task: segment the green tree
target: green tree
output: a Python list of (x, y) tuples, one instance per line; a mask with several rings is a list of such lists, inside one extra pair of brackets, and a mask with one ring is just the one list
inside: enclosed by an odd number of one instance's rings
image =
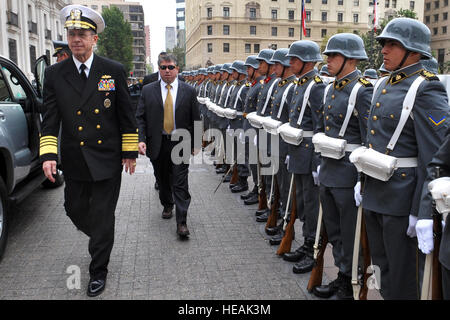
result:
[(181, 73), (185, 68), (185, 49), (181, 47), (175, 47), (172, 49), (168, 49), (167, 52), (173, 55), (174, 55), (178, 62), (179, 70)]
[(123, 14), (116, 6), (112, 6), (109, 8), (105, 8), (102, 13), (106, 26), (104, 31), (99, 35), (99, 39), (97, 45), (98, 54), (105, 57), (115, 60), (123, 64), (128, 74), (133, 68), (133, 53), (132, 49), (133, 37), (130, 23), (124, 20)]

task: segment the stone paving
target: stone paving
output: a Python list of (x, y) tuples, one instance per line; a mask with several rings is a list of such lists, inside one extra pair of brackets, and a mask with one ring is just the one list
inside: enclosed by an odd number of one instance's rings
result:
[[(115, 244), (112, 252), (106, 289), (104, 293), (95, 299), (236, 299), (240, 300), (255, 299), (299, 299), (308, 300), (316, 298), (305, 290), (310, 274), (298, 275), (292, 273), (292, 263), (286, 262), (275, 254), (277, 246), (271, 247), (264, 232), (264, 223), (256, 223), (254, 213), (256, 206), (245, 206), (239, 194), (232, 194), (226, 183), (213, 193), (221, 178), (215, 173), (211, 165), (191, 165), (189, 180), (192, 199), (187, 222), (191, 235), (188, 241), (178, 240), (175, 219), (165, 220), (161, 218), (162, 209), (154, 185), (153, 169), (147, 158), (140, 156), (135, 176), (123, 175), (121, 192), (116, 212)], [(63, 205), (63, 188), (51, 189), (39, 189), (14, 209), (7, 250), (0, 265), (0, 299), (89, 299), (85, 292), (89, 278), (88, 268), (90, 257), (87, 250), (88, 238), (74, 227), (65, 213)], [(81, 272), (81, 288), (68, 289), (68, 278), (74, 274), (66, 272), (77, 265)], [(328, 249), (323, 283), (328, 283), (328, 274), (332, 280), (337, 273)], [(301, 224), (297, 221), (295, 227), (297, 237), (292, 246), (294, 250), (301, 240)]]

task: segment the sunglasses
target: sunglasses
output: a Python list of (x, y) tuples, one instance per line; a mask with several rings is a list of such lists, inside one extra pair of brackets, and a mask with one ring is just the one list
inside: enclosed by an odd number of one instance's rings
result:
[(166, 70), (168, 68), (169, 70), (173, 70), (177, 67), (173, 65), (165, 66), (164, 64), (163, 66), (159, 66), (160, 69), (162, 70)]

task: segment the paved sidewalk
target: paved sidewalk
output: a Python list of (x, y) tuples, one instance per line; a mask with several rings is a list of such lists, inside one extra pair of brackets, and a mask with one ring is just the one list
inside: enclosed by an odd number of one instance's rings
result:
[[(254, 213), (256, 206), (245, 206), (239, 194), (231, 194), (227, 184), (222, 185), (214, 195), (213, 192), (220, 180), (220, 176), (214, 173), (212, 165), (190, 165), (190, 191), (192, 199), (187, 222), (191, 234), (189, 241), (180, 241), (177, 236), (175, 218), (166, 221), (161, 218), (162, 207), (159, 203), (158, 194), (154, 189), (153, 170), (147, 158), (139, 157), (136, 176), (123, 175), (121, 193), (116, 212), (116, 229), (115, 242), (111, 257), (107, 286), (104, 293), (95, 299), (222, 299), (317, 299), (305, 290), (310, 274), (298, 275), (292, 273), (292, 263), (286, 262), (275, 254), (277, 246), (271, 247), (264, 232), (264, 223), (256, 223)], [(54, 190), (39, 189), (17, 207), (11, 226), (7, 251), (0, 265), (0, 299), (89, 299), (85, 292), (89, 278), (88, 267), (90, 259), (87, 249), (88, 238), (74, 227), (65, 213), (63, 205), (63, 187)], [(69, 290), (66, 281), (71, 275), (65, 271), (73, 264), (81, 269), (81, 288)], [(332, 264), (332, 258), (328, 257), (325, 263), (324, 283), (328, 282), (327, 273), (333, 279), (337, 273)], [(301, 226), (298, 220), (295, 227), (297, 239), (301, 239)], [(297, 248), (299, 244), (296, 239), (291, 247)]]

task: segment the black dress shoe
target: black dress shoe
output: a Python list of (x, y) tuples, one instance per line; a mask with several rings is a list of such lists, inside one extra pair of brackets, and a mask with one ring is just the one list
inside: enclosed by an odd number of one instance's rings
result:
[(266, 212), (256, 217), (256, 222), (267, 222), (268, 218), (270, 214), (270, 212), (268, 209)]
[(255, 215), (255, 216), (259, 216), (269, 211), (269, 209), (265, 208), (267, 209), (256, 210)]
[(166, 209), (165, 207), (162, 213), (162, 218), (165, 219), (170, 219), (173, 215), (173, 207), (167, 207)]
[(186, 224), (177, 224), (177, 233), (181, 238), (185, 238), (190, 234)]
[(87, 293), (88, 296), (90, 297), (94, 297), (99, 295), (104, 291), (106, 284), (106, 279), (91, 279), (88, 284)]
[(242, 195), (240, 197), (242, 200), (246, 200), (250, 198), (258, 195), (258, 191), (256, 185), (249, 193)]
[(301, 274), (306, 273), (312, 271), (312, 270), (314, 266), (314, 261), (313, 256), (311, 256), (308, 254), (306, 254), (300, 261), (293, 266), (293, 273), (297, 274)]
[(232, 181), (231, 180), (232, 175), (231, 177), (231, 175), (227, 175), (223, 181), (225, 183)]
[(259, 201), (258, 194), (254, 194), (254, 195), (244, 200), (244, 204), (247, 205), (251, 205), (259, 203)]
[(284, 235), (284, 233), (280, 232), (281, 233), (277, 234), (271, 238), (269, 240), (270, 245), (279, 245), (281, 242)]
[(342, 279), (339, 272), (338, 277), (338, 278), (332, 281), (327, 285), (323, 285), (314, 287), (313, 290), (314, 295), (321, 298), (329, 298), (335, 294), (338, 290)]
[(283, 254), (283, 260), (290, 262), (297, 262), (301, 260), (305, 255), (305, 251), (303, 248), (303, 246), (302, 246), (297, 249), (296, 250), (296, 251)]
[(231, 189), (232, 194), (233, 193), (236, 193), (243, 192), (248, 190), (248, 184), (242, 184), (238, 183), (236, 186)]
[(227, 172), (228, 170), (224, 167), (222, 167), (216, 170), (217, 175), (218, 174), (223, 174)]
[(353, 289), (351, 283), (351, 278), (349, 277), (344, 276), (344, 277), (337, 291), (337, 295), (338, 299), (343, 300), (352, 300), (354, 299), (353, 294)]
[(282, 231), (283, 223), (285, 222), (282, 222), (282, 223), (274, 227), (270, 227), (265, 229), (266, 234), (272, 236), (277, 234), (281, 232)]

